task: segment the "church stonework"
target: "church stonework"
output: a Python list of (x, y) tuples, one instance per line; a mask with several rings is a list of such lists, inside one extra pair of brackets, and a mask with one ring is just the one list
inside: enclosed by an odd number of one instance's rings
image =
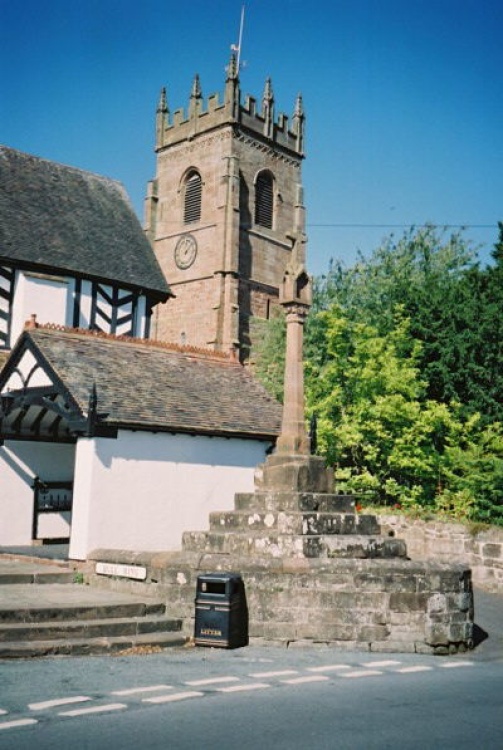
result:
[(302, 100), (298, 95), (291, 120), (283, 114), (275, 117), (272, 83), (267, 79), (260, 106), (250, 95), (242, 104), (236, 59), (232, 56), (228, 67), (223, 103), (215, 93), (204, 102), (198, 75), (194, 80), (187, 111), (169, 112), (165, 89), (161, 93), (156, 118), (157, 177), (149, 183), (145, 214), (145, 227), (158, 260), (175, 296), (168, 304), (158, 306), (152, 324), (152, 335), (158, 339), (227, 351), (239, 349), (241, 360), (246, 361), (250, 353), (250, 317), (268, 319), (279, 300), (279, 289), (296, 240), (303, 233), (305, 225), (301, 166), (304, 155), (304, 116)]

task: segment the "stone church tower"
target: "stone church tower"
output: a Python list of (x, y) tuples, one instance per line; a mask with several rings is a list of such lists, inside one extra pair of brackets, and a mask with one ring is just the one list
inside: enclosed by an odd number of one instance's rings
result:
[(304, 113), (300, 94), (291, 121), (283, 114), (275, 117), (272, 83), (267, 79), (260, 106), (250, 95), (242, 105), (237, 63), (233, 54), (228, 67), (223, 103), (215, 93), (204, 102), (198, 75), (194, 80), (187, 113), (180, 109), (170, 114), (164, 88), (161, 93), (156, 118), (157, 175), (149, 184), (145, 213), (146, 229), (158, 260), (175, 296), (167, 304), (158, 306), (151, 333), (158, 339), (224, 351), (239, 349), (241, 360), (249, 358), (251, 318), (267, 319), (278, 300), (281, 283), (294, 246), (299, 257), (304, 256), (305, 228), (301, 166), (304, 153)]

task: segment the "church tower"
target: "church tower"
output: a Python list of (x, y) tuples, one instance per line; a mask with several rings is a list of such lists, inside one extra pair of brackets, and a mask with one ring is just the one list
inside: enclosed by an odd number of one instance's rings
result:
[(304, 259), (305, 227), (301, 165), (304, 155), (304, 114), (302, 100), (298, 95), (291, 121), (283, 113), (275, 117), (274, 96), (271, 81), (267, 79), (260, 105), (249, 95), (242, 104), (237, 63), (233, 53), (228, 67), (223, 102), (214, 94), (204, 101), (198, 75), (194, 80), (186, 113), (182, 108), (170, 113), (165, 88), (161, 92), (156, 117), (157, 176), (149, 183), (145, 214), (147, 232), (161, 267), (175, 297), (166, 304), (157, 306), (151, 332), (156, 338), (176, 343), (214, 348), (221, 351), (238, 350), (242, 361), (248, 360), (252, 318), (267, 319), (279, 301), (279, 289), (294, 246), (299, 259)]

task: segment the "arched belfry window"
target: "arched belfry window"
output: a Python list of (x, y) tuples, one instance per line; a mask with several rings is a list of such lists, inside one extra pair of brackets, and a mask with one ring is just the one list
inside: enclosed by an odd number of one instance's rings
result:
[(263, 227), (273, 229), (274, 195), (274, 184), (273, 175), (268, 171), (262, 171), (257, 175), (255, 186), (255, 223)]
[(200, 220), (201, 216), (202, 181), (200, 174), (194, 170), (189, 172), (185, 180), (184, 191), (184, 224), (196, 222)]

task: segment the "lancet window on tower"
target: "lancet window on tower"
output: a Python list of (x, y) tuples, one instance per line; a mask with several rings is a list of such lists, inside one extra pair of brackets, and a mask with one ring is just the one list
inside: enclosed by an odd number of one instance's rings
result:
[(274, 199), (274, 184), (273, 175), (268, 171), (262, 171), (257, 175), (255, 186), (255, 223), (263, 227), (273, 229)]
[(199, 173), (195, 171), (191, 171), (186, 177), (184, 189), (184, 223), (186, 224), (196, 222), (200, 220), (201, 216), (202, 181)]

